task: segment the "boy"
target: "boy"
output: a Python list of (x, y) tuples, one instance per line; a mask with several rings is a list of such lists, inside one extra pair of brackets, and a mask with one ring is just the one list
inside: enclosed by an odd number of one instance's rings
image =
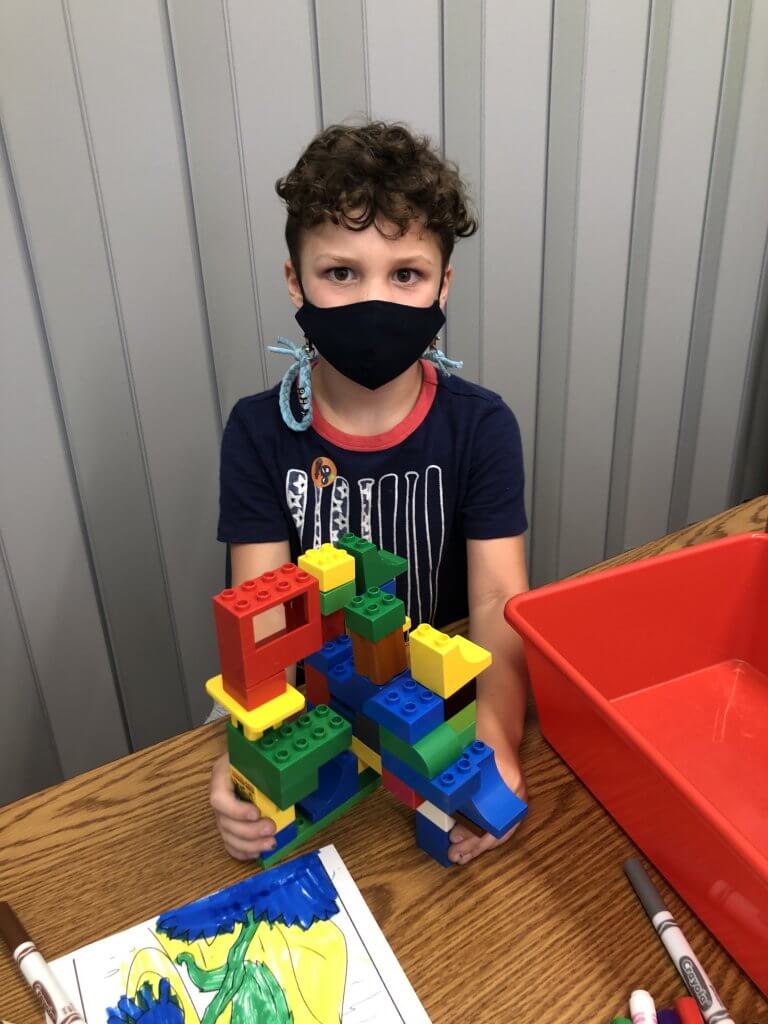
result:
[[(279, 349), (296, 357), (280, 387), (238, 401), (231, 414), (222, 440), (220, 540), (231, 544), (232, 584), (241, 583), (349, 530), (408, 558), (410, 569), (396, 584), (414, 626), (424, 620), (441, 627), (469, 614), (472, 640), (492, 650), (494, 664), (478, 679), (477, 734), (494, 748), (499, 769), (509, 786), (526, 798), (519, 758), (525, 707), (526, 678), (521, 643), (502, 617), (506, 598), (527, 588), (523, 535), (526, 528), (520, 436), (514, 415), (496, 394), (447, 373), (449, 362), (435, 346), (454, 270), (449, 262), (455, 238), (469, 236), (477, 229), (458, 170), (399, 124), (371, 123), (359, 127), (332, 126), (317, 135), (276, 190), (287, 206), (285, 277), (307, 344)], [(210, 798), (226, 848), (236, 858), (249, 859), (273, 847), (274, 824), (233, 794), (226, 754), (214, 766)], [(477, 837), (458, 823), (451, 834), (450, 859), (463, 863), (498, 843), (489, 835)]]

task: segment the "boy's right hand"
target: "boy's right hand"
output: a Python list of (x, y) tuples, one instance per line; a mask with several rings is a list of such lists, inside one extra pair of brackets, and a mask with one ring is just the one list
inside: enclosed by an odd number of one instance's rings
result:
[(275, 824), (271, 819), (261, 816), (257, 807), (250, 803), (239, 799), (235, 794), (229, 770), (229, 758), (225, 752), (214, 764), (210, 786), (210, 801), (224, 845), (228, 853), (237, 860), (249, 860), (271, 850), (275, 844), (274, 838)]

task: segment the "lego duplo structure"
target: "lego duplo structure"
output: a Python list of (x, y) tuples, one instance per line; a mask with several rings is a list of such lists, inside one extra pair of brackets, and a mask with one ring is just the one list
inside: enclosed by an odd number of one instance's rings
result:
[[(212, 598), (222, 673), (206, 683), (207, 693), (230, 713), (227, 728), (231, 774), (237, 794), (276, 822), (275, 849), (260, 859), (265, 866), (281, 859), (380, 785), (416, 812), (416, 836), (419, 846), (446, 867), (450, 833), (457, 817), (499, 837), (526, 813), (526, 805), (503, 783), (491, 748), (475, 738), (475, 679), (491, 662), (491, 654), (463, 637), (450, 637), (425, 623), (410, 631), (404, 604), (395, 594), (395, 578), (407, 569), (406, 560), (348, 532), (332, 544), (304, 552), (296, 564), (288, 563)], [(306, 696), (288, 682), (286, 667), (303, 659)], [(261, 625), (270, 621), (279, 616), (279, 628), (266, 636)]]

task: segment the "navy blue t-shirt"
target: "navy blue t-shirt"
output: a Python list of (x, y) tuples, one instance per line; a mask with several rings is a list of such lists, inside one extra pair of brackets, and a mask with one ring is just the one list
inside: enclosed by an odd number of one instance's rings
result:
[(468, 615), (466, 540), (508, 537), (523, 533), (528, 528), (524, 505), (524, 473), (520, 431), (514, 414), (497, 394), (458, 377), (439, 375), (432, 364), (422, 360), (423, 380), (418, 401), (404, 421), (385, 434), (360, 438), (335, 429), (314, 408), (312, 425), (305, 433), (288, 429), (280, 415), (277, 387), (236, 402), (222, 437), (218, 540), (235, 544), (289, 540), (292, 561), (306, 550), (351, 531), (408, 559), (409, 571), (397, 579), (397, 590), (415, 627), (423, 620), (440, 627)]

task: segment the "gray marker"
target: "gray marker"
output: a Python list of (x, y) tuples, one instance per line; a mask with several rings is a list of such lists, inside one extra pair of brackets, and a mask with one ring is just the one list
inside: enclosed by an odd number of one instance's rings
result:
[(658, 935), (691, 995), (695, 999), (706, 1024), (734, 1024), (702, 966), (691, 949), (680, 928), (666, 907), (658, 890), (637, 858), (631, 858), (624, 863), (624, 870), (627, 877)]

